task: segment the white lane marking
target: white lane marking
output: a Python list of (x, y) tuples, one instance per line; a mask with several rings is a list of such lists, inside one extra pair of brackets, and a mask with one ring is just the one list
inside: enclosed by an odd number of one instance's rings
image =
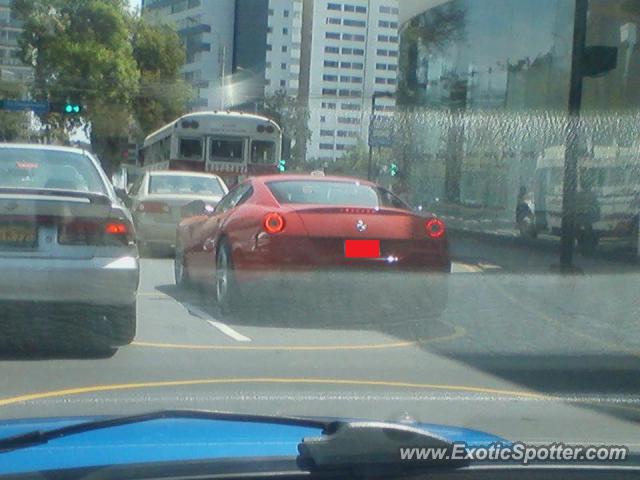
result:
[(239, 342), (251, 342), (251, 339), (239, 333), (232, 328), (225, 324), (217, 321), (210, 320), (206, 321), (212, 326), (216, 328), (223, 333), (228, 336)]
[(251, 342), (252, 339), (241, 334), (229, 326), (217, 320), (206, 312), (195, 306), (185, 302), (183, 305), (190, 314), (207, 321), (212, 326), (217, 329), (222, 333), (239, 342)]

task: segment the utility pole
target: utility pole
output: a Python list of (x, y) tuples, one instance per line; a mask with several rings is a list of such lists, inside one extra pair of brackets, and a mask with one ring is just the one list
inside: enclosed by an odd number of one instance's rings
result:
[(568, 118), (564, 165), (563, 198), (561, 233), (560, 269), (571, 269), (573, 265), (573, 259), (575, 246), (576, 226), (576, 195), (577, 191), (578, 169), (580, 114), (582, 98), (584, 74), (583, 70), (586, 47), (586, 39), (588, 4), (588, 0), (575, 0), (575, 9), (571, 66), (568, 106)]

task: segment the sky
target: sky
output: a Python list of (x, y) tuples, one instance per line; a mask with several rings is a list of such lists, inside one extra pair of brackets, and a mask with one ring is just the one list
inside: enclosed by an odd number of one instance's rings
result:
[(138, 8), (140, 5), (140, 0), (129, 0), (129, 3), (132, 8)]

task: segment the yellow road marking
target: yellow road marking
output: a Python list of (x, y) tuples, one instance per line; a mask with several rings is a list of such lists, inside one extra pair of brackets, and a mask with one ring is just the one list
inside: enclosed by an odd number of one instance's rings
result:
[(132, 343), (133, 346), (151, 348), (194, 350), (243, 351), (331, 351), (354, 350), (376, 350), (404, 348), (429, 343), (443, 342), (453, 340), (465, 336), (467, 332), (463, 327), (454, 326), (454, 331), (451, 335), (430, 338), (413, 341), (396, 342), (377, 344), (349, 345), (274, 345), (267, 346), (213, 345), (183, 344), (159, 343), (151, 342), (136, 341)]
[(475, 273), (480, 273), (484, 270), (482, 268), (478, 266), (470, 265), (463, 264), (463, 266), (468, 272)]
[(548, 400), (554, 398), (545, 395), (532, 392), (457, 385), (433, 384), (387, 381), (343, 379), (280, 378), (216, 378), (212, 379), (165, 381), (90, 386), (64, 389), (60, 390), (34, 393), (0, 399), (0, 407), (37, 400), (93, 393), (129, 390), (187, 386), (233, 384), (284, 384), (339, 385), (424, 389), (441, 390), (509, 396), (513, 397)]

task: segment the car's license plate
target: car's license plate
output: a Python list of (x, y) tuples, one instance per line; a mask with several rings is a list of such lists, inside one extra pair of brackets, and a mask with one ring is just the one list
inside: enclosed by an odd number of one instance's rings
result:
[(35, 247), (37, 238), (37, 230), (35, 226), (15, 224), (4, 225), (0, 224), (0, 246), (22, 248), (31, 248)]
[(345, 258), (380, 258), (380, 240), (345, 240)]

